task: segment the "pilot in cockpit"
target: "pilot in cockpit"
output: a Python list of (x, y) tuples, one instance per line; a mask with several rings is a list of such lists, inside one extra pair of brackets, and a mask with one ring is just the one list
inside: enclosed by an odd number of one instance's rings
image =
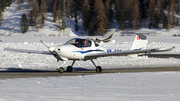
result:
[(90, 42), (88, 40), (84, 40), (83, 48), (84, 47), (90, 47)]
[(79, 43), (76, 39), (75, 44), (79, 44)]

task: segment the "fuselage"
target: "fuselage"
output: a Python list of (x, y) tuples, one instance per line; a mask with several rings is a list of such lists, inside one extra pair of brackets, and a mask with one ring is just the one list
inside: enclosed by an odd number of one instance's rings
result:
[(67, 60), (88, 60), (84, 57), (88, 54), (92, 54), (106, 52), (106, 49), (103, 48), (98, 46), (96, 43), (91, 40), (85, 39), (76, 38), (72, 39), (67, 42), (63, 45), (59, 46), (56, 46), (54, 51), (52, 52), (55, 52), (54, 55), (58, 60), (66, 61)]

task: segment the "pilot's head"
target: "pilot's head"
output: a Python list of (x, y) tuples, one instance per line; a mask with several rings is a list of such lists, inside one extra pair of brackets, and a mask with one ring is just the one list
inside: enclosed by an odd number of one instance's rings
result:
[(78, 41), (75, 41), (75, 44), (78, 44)]

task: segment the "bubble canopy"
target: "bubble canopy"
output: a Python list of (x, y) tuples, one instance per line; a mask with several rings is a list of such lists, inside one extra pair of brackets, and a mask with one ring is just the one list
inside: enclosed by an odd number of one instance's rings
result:
[(91, 40), (86, 39), (74, 38), (70, 40), (65, 43), (64, 45), (70, 44), (75, 46), (78, 47), (91, 47), (92, 42), (91, 41)]

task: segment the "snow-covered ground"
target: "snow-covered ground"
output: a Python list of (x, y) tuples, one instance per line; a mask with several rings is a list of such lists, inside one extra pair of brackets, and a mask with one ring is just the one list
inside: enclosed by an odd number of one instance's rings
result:
[[(180, 72), (161, 72), (153, 73), (124, 73), (106, 74), (102, 74), (87, 76), (58, 77), (40, 78), (32, 78), (12, 79), (8, 79), (0, 80), (0, 101), (55, 101), (59, 100), (70, 101), (112, 101), (120, 101), (118, 100), (128, 101), (179, 101), (180, 97)], [(40, 69), (51, 69), (55, 70), (62, 62), (57, 63), (55, 58), (52, 56), (36, 54), (21, 53), (9, 52), (3, 50), (7, 47), (24, 49), (43, 50), (47, 50), (47, 48), (40, 43), (39, 40), (44, 40), (50, 45), (62, 45), (68, 40), (76, 36), (77, 35), (81, 35), (82, 29), (82, 25), (80, 20), (79, 22), (80, 28), (79, 32), (74, 32), (74, 24), (73, 20), (70, 20), (70, 25), (71, 30), (67, 29), (66, 33), (57, 31), (57, 24), (52, 23), (52, 15), (47, 13), (47, 18), (43, 27), (43, 28), (36, 32), (34, 27), (30, 27), (29, 31), (26, 34), (22, 35), (20, 29), (20, 25), (21, 15), (28, 12), (28, 10), (24, 10), (16, 11), (17, 5), (18, 4), (14, 3), (9, 7), (7, 8), (3, 14), (3, 18), (4, 18), (2, 26), (0, 28), (0, 40), (4, 41), (0, 43), (0, 69), (13, 68)], [(140, 68), (173, 67), (180, 67), (180, 59), (170, 58), (166, 59), (152, 58), (136, 58), (128, 57), (122, 56), (124, 57), (112, 57), (98, 58), (95, 62), (103, 68)], [(176, 48), (169, 53), (180, 53), (180, 42), (179, 44), (180, 37), (172, 37), (172, 35), (179, 34), (180, 30), (179, 26), (171, 30), (167, 31), (163, 29), (155, 30), (150, 31), (156, 31), (161, 34), (154, 36), (148, 36), (149, 43), (147, 48), (155, 48), (170, 47), (175, 46)], [(101, 45), (103, 47), (110, 49), (129, 50), (131, 46), (134, 36), (119, 36), (120, 31), (116, 31), (115, 36), (113, 36), (112, 41)], [(95, 67), (93, 65), (90, 61), (81, 61), (75, 63), (74, 68), (82, 67), (91, 69)], [(72, 61), (68, 61), (64, 66), (70, 65)], [(141, 29), (138, 31), (149, 31), (149, 29)], [(26, 7), (26, 3), (23, 3), (21, 8)], [(9, 32), (9, 28), (11, 28), (13, 32)], [(116, 24), (112, 25), (116, 28)], [(72, 37), (66, 37), (68, 36), (74, 36)]]
[[(4, 42), (0, 43), (1, 47), (0, 48), (1, 53), (0, 54), (0, 68), (18, 68), (39, 69), (55, 69), (63, 63), (64, 62), (57, 62), (55, 58), (52, 56), (47, 55), (35, 54), (21, 53), (4, 51), (4, 48), (8, 47), (22, 49), (27, 49), (38, 50), (47, 51), (47, 48), (38, 41), (42, 39), (52, 46), (55, 45), (61, 45), (65, 43), (67, 41), (73, 37), (22, 37), (16, 36), (18, 37), (12, 37), (0, 36), (0, 38)], [(171, 58), (169, 59), (149, 58), (141, 57), (143, 58), (135, 58), (123, 56), (122, 57), (116, 56), (114, 57), (110, 57), (98, 58), (98, 59), (94, 61), (103, 68), (137, 68), (142, 67), (142, 68), (163, 67), (179, 67), (180, 65), (180, 59)], [(177, 47), (173, 50), (169, 52), (171, 53), (180, 53), (180, 44), (178, 43), (179, 39), (178, 37), (165, 37), (149, 36), (148, 39), (150, 40), (147, 48), (159, 48), (170, 47), (174, 46)], [(108, 49), (129, 50), (131, 46), (134, 36), (124, 36), (126, 37), (118, 36), (114, 36), (112, 41), (100, 45)], [(90, 69), (94, 68), (93, 64), (89, 61), (79, 61), (74, 64), (75, 69), (77, 67), (90, 68)], [(72, 62), (73, 61), (69, 61), (63, 66), (65, 67), (71, 64)]]
[[(179, 93), (180, 95), (180, 72), (158, 72), (154, 73), (150, 72), (151, 73), (124, 73), (106, 74), (102, 74), (87, 76), (74, 76), (39, 78), (33, 78), (11, 79), (0, 80), (0, 85), (1, 89), (0, 96), (0, 101), (33, 101), (31, 100), (40, 101), (54, 101), (58, 100), (67, 101), (95, 101), (117, 101), (121, 100), (126, 101), (172, 101), (178, 101), (180, 98)], [(54, 56), (23, 53), (9, 52), (2, 50), (7, 47), (29, 49), (44, 50), (48, 49), (39, 42), (39, 40), (42, 39), (50, 45), (57, 45), (62, 44), (69, 39), (74, 37), (26, 37), (20, 36), (12, 37), (0, 36), (3, 41), (0, 48), (0, 69), (9, 68), (17, 68), (40, 69), (56, 69), (62, 62), (57, 63), (55, 58), (53, 57)], [(104, 68), (144, 68), (167, 67), (180, 67), (180, 59), (170, 58), (166, 59), (150, 58), (136, 58), (126, 57), (114, 57), (98, 58), (96, 63)], [(171, 53), (175, 52), (180, 54), (180, 46), (178, 37), (165, 37), (149, 36), (148, 39), (150, 40), (148, 44), (148, 48), (167, 47), (175, 46), (176, 47)], [(104, 47), (110, 49), (115, 49), (128, 50), (130, 47), (135, 36), (114, 36), (112, 41), (100, 45)], [(89, 69), (95, 68), (90, 61), (81, 61), (76, 63), (75, 63), (74, 67), (91, 68)], [(71, 64), (72, 61), (70, 61), (65, 64), (67, 65)]]
[(123, 73), (109, 74), (105, 74), (86, 76), (56, 77), (42, 78), (32, 78), (12, 79), (0, 80), (0, 85), (1, 89), (0, 94), (0, 101), (58, 101), (56, 100), (65, 101), (179, 101), (180, 97), (180, 72), (159, 72), (155, 73)]

